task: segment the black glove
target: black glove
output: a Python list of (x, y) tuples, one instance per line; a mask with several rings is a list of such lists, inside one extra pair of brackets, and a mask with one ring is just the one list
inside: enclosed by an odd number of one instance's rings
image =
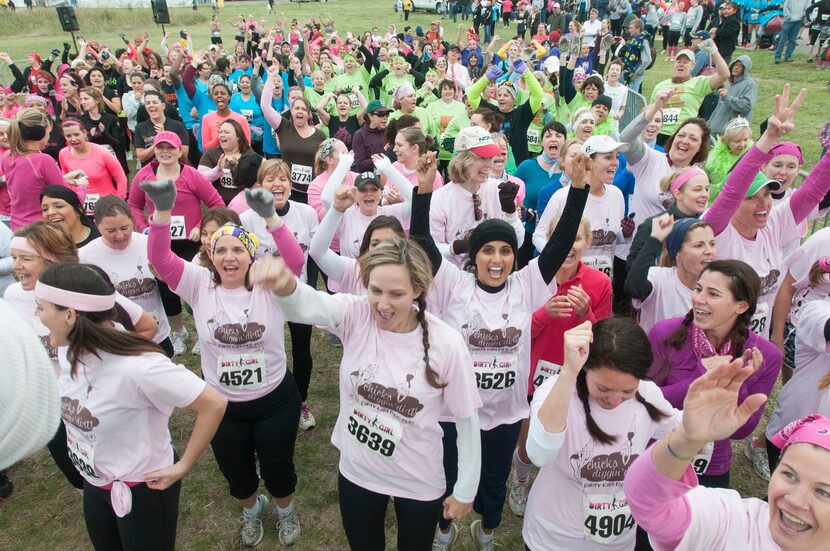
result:
[(499, 193), (498, 191), (499, 200), (502, 211), (508, 214), (515, 213), (517, 208), (516, 202), (516, 198), (519, 191), (519, 185), (513, 182), (507, 181), (499, 184)]
[(63, 45), (64, 52), (65, 51), (69, 51), (71, 46), (70, 45), (68, 42), (64, 42)]
[(51, 50), (51, 53), (52, 57), (57, 57), (60, 53), (60, 51), (56, 48), (55, 48)]
[(634, 234), (636, 227), (634, 220), (635, 213), (630, 213), (627, 217), (623, 218), (621, 222), (621, 228), (623, 236), (627, 238)]
[(457, 255), (467, 253), (469, 250), (469, 239), (459, 239), (454, 241), (451, 245), (451, 250), (452, 254)]

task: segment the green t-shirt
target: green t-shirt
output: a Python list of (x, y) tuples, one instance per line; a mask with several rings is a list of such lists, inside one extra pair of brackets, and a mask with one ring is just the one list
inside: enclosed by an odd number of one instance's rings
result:
[[(344, 73), (332, 79), (334, 90), (350, 89), (356, 84), (359, 88), (364, 97), (369, 97), (369, 85), (370, 77), (368, 72), (363, 66), (351, 75)], [(356, 94), (350, 93), (349, 96), (352, 106), (349, 115), (355, 115), (360, 111), (361, 107)]]
[(670, 136), (675, 132), (681, 122), (689, 118), (696, 117), (700, 107), (705, 97), (712, 92), (709, 76), (697, 76), (681, 84), (673, 83), (670, 78), (660, 82), (655, 86), (651, 98), (651, 103), (654, 103), (656, 96), (661, 90), (671, 87), (676, 88), (674, 93), (662, 110), (663, 116), (663, 124), (659, 134)]
[(541, 108), (535, 114), (533, 119), (528, 127), (527, 133), (528, 145), (528, 151), (533, 154), (539, 154), (541, 151), (541, 136), (543, 128), (548, 121), (553, 120), (553, 112), (551, 109), (554, 105), (554, 99), (551, 95), (546, 93), (543, 97)]
[[(430, 134), (434, 139), (438, 139), (438, 134), (431, 116), (424, 107), (416, 106), (412, 114), (414, 116), (421, 122), (421, 130), (426, 134)], [(399, 118), (403, 115), (402, 111), (397, 110), (389, 115), (388, 123)]]
[[(439, 144), (439, 153), (438, 158), (441, 160), (448, 160), (452, 157), (452, 153), (440, 146), (441, 142), (445, 136), (445, 133), (452, 121), (458, 118), (467, 118), (467, 113), (464, 104), (458, 101), (454, 100), (447, 106), (442, 100), (439, 99), (429, 104), (426, 109), (437, 129), (437, 140)], [(466, 123), (469, 125), (469, 118)]]

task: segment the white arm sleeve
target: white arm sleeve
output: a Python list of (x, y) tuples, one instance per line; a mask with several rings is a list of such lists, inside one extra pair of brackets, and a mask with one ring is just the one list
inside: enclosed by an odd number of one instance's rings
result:
[(327, 211), (331, 209), (333, 203), (336, 190), (343, 182), (353, 160), (352, 156), (344, 155), (340, 155), (340, 159), (337, 166), (327, 181), (321, 194), (321, 202)]
[(520, 217), (517, 212), (512, 219), (505, 216), (505, 220), (512, 226), (516, 234), (518, 246), (520, 249), (523, 244), (526, 234), (524, 226)]
[(284, 297), (274, 295), (276, 301), (288, 321), (324, 327), (335, 327), (341, 323), (344, 315), (340, 305), (334, 297), (323, 291), (318, 291), (296, 279), (296, 288), (294, 292)]
[(463, 418), (456, 418), (458, 461), (458, 475), (453, 492), (453, 496), (458, 502), (469, 503), (473, 502), (478, 489), (481, 466), (481, 451), (479, 418), (476, 411), (471, 417)]
[(414, 187), (410, 181), (394, 167), (390, 165), (389, 167), (379, 168), (379, 170), (402, 194), (405, 203), (411, 203)]
[(547, 432), (544, 427), (538, 416), (538, 412), (532, 412), (530, 419), (530, 423), (526, 445), (526, 449), (528, 456), (536, 466), (542, 467), (552, 463), (558, 454), (564, 442), (565, 436), (565, 432), (554, 434)]
[(311, 240), (309, 248), (309, 254), (318, 266), (328, 277), (338, 281), (342, 279), (345, 269), (346, 261), (330, 249), (331, 242), (343, 215), (344, 214), (332, 208), (327, 210), (326, 214), (321, 222), (318, 226), (314, 235)]

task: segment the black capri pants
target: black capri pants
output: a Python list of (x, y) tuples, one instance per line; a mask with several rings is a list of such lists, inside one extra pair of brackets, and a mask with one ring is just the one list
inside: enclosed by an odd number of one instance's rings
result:
[(92, 485), (85, 481), (84, 485), (83, 508), (88, 533), (95, 551), (173, 551), (175, 546), (179, 498), (181, 487), (181, 479), (164, 491), (150, 489), (144, 482), (132, 487), (132, 511), (123, 518), (118, 518), (112, 508), (110, 496), (111, 492)]
[(258, 491), (259, 481), (256, 470), (255, 458), (258, 459), (261, 476), (269, 493), (278, 499), (294, 494), (297, 478), (293, 459), (300, 412), (300, 398), (293, 375), (287, 370), (283, 381), (270, 393), (260, 398), (245, 402), (228, 402), (224, 416), (211, 443), (218, 466), (228, 482), (231, 496), (240, 500), (249, 498)]
[[(182, 302), (180, 297), (173, 292), (165, 282), (159, 280), (158, 283), (160, 294), (165, 313), (168, 317), (178, 315), (182, 313)], [(194, 242), (186, 239), (184, 240), (175, 240), (171, 241), (171, 251), (186, 262), (190, 262), (198, 252), (200, 247), (200, 242)]]
[(681, 33), (679, 31), (675, 31), (667, 30), (667, 42), (669, 47), (674, 47), (678, 46)]

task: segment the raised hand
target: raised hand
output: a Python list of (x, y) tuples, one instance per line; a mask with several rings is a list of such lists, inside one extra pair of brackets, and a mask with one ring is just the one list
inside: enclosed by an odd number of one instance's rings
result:
[(523, 74), (528, 68), (527, 63), (523, 59), (519, 58), (514, 61), (512, 67), (513, 71), (518, 74)]
[(571, 186), (580, 189), (585, 188), (586, 182), (586, 175), (589, 164), (591, 160), (588, 156), (580, 153), (577, 156), (573, 158), (571, 164), (572, 182)]
[(718, 48), (713, 39), (709, 38), (701, 42), (699, 46), (700, 50), (707, 54), (712, 55), (718, 52)]
[(419, 194), (431, 193), (433, 189), (437, 168), (436, 153), (433, 151), (429, 151), (419, 158), (416, 168), (419, 183), (418, 190)]
[(175, 203), (176, 193), (175, 183), (171, 180), (164, 180), (162, 181), (144, 181), (140, 183), (140, 188), (152, 203), (157, 211), (171, 211)]
[(790, 84), (786, 83), (781, 94), (774, 97), (774, 110), (767, 122), (767, 132), (774, 138), (779, 139), (793, 131), (794, 127), (793, 119), (798, 109), (806, 96), (807, 90), (803, 87), (791, 105), (789, 104), (790, 88)]
[(495, 81), (499, 78), (504, 74), (502, 70), (497, 66), (493, 64), (487, 71), (485, 76), (491, 82)]
[(249, 276), (251, 284), (263, 289), (273, 292), (276, 296), (289, 296), (296, 288), (296, 277), (292, 270), (286, 265), (282, 258), (268, 256), (259, 260), (252, 265), (250, 271)]
[(673, 95), (676, 88), (670, 87), (660, 91), (655, 98), (654, 104), (658, 109), (662, 109)]
[(274, 197), (272, 193), (262, 188), (251, 189), (249, 188), (245, 190), (245, 200), (249, 207), (262, 218), (267, 219), (276, 214), (274, 203)]
[(353, 186), (344, 186), (339, 187), (335, 192), (335, 195), (332, 207), (340, 213), (344, 212), (356, 202), (356, 198), (357, 188)]
[(670, 214), (664, 214), (660, 216), (652, 219), (651, 237), (661, 242), (664, 242), (670, 233), (674, 226), (675, 221), (673, 216)]
[(500, 204), (502, 211), (508, 214), (512, 214), (516, 212), (517, 205), (516, 204), (516, 198), (520, 189), (518, 184), (510, 181), (506, 181), (498, 184), (498, 195)]
[(587, 360), (591, 342), (593, 341), (592, 325), (590, 321), (586, 321), (579, 325), (569, 330), (564, 333), (564, 359), (561, 373), (576, 378)]
[(378, 172), (383, 173), (393, 168), (391, 160), (385, 155), (381, 154), (373, 154), (372, 157), (373, 163)]

